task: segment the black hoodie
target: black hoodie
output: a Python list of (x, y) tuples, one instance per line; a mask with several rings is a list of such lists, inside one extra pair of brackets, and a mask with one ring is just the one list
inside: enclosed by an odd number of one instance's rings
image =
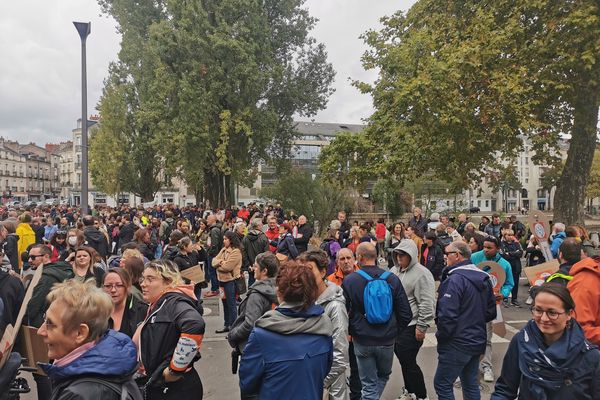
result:
[(9, 324), (14, 325), (16, 321), (25, 293), (24, 287), (19, 278), (12, 276), (7, 272), (0, 270), (0, 298), (4, 305), (4, 311), (0, 318), (0, 336), (4, 331), (5, 327)]
[(242, 267), (246, 270), (249, 266), (253, 265), (257, 255), (261, 253), (269, 251), (269, 241), (265, 234), (260, 231), (252, 230), (246, 235), (242, 241), (243, 251), (243, 263)]
[(107, 241), (106, 237), (100, 230), (93, 226), (89, 226), (84, 229), (85, 242), (86, 240), (87, 245), (95, 249), (99, 253), (102, 258), (106, 259), (109, 253), (108, 241)]

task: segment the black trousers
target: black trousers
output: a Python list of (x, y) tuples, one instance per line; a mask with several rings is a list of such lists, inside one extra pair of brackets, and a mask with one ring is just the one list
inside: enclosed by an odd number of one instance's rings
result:
[(361, 395), (362, 385), (360, 379), (353, 343), (351, 340), (349, 343), (349, 355), (350, 373), (349, 382), (350, 396), (350, 400), (361, 400), (362, 394)]
[(394, 347), (394, 352), (400, 363), (405, 387), (408, 392), (415, 394), (417, 398), (427, 398), (426, 388), (422, 371), (418, 365), (416, 359), (423, 342), (416, 340), (415, 335), (416, 325), (405, 328), (396, 339)]

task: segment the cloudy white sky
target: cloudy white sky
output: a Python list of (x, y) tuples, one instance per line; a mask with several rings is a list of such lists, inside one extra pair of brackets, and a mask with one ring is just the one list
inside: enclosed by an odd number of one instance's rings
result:
[[(88, 40), (88, 113), (93, 114), (101, 93), (109, 62), (116, 59), (120, 40), (115, 30), (114, 21), (100, 14), (100, 8), (95, 0), (18, 0), (20, 1), (0, 1), (0, 136), (22, 142), (34, 142), (40, 144), (68, 140), (81, 111), (80, 41), (72, 21), (92, 21), (92, 32)], [(308, 0), (306, 4), (312, 15), (320, 19), (312, 35), (327, 46), (329, 57), (337, 73), (335, 84), (336, 92), (330, 99), (327, 109), (319, 113), (314, 119), (319, 122), (335, 122), (358, 123), (372, 112), (370, 97), (362, 95), (349, 84), (349, 78), (372, 81), (376, 74), (362, 70), (359, 58), (366, 48), (358, 36), (369, 29), (379, 27), (379, 17), (391, 14), (399, 9), (407, 10), (416, 0)]]

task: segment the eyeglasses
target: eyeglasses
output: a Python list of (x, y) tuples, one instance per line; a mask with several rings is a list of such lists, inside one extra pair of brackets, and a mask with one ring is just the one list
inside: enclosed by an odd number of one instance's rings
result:
[(544, 312), (550, 320), (554, 320), (558, 319), (559, 315), (566, 314), (566, 312), (558, 312), (554, 310), (544, 310), (538, 307), (533, 306), (530, 308), (532, 315), (536, 318), (540, 318), (543, 316)]
[(52, 321), (48, 319), (46, 314), (43, 315), (43, 320), (42, 325), (44, 325), (45, 324), (47, 329), (53, 329), (57, 327), (58, 325), (53, 323)]
[(104, 285), (103, 286), (104, 290), (109, 291), (113, 289), (118, 290), (125, 288), (125, 285), (121, 284), (106, 284)]
[(42, 254), (36, 255), (34, 255), (30, 254), (29, 257), (29, 259), (34, 259), (34, 260), (38, 257), (43, 257), (43, 255)]
[(142, 276), (141, 278), (140, 276), (139, 283), (141, 284), (145, 282), (150, 284), (151, 283), (161, 278), (157, 277), (158, 276), (150, 276), (146, 277)]

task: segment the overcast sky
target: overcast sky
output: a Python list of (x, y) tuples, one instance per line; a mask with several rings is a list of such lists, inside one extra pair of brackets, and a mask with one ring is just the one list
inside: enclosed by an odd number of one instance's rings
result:
[[(120, 40), (113, 20), (100, 15), (100, 9), (95, 0), (21, 0), (17, 1), (0, 1), (0, 128), (0, 136), (25, 143), (30, 141), (39, 144), (69, 140), (77, 119), (81, 115), (80, 41), (72, 21), (92, 21), (92, 31), (87, 43), (88, 89), (88, 114), (93, 114), (101, 93), (109, 62), (116, 59)], [(358, 36), (369, 29), (379, 27), (379, 18), (400, 9), (407, 10), (416, 0), (308, 0), (306, 3), (312, 15), (320, 19), (312, 35), (326, 45), (330, 60), (336, 70), (335, 93), (330, 99), (328, 106), (313, 119), (318, 122), (359, 123), (372, 112), (370, 97), (362, 95), (350, 85), (348, 78), (372, 81), (376, 74), (364, 72), (359, 59), (366, 48)]]

